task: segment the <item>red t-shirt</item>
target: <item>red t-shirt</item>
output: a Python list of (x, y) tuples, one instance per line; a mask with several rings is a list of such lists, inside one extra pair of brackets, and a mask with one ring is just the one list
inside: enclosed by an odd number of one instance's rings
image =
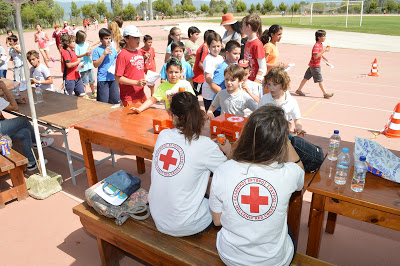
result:
[(140, 50), (141, 51), (143, 55), (147, 53), (149, 53), (150, 54), (148, 58), (144, 60), (144, 73), (147, 74), (147, 71), (150, 70), (156, 72), (155, 55), (155, 51), (153, 47), (149, 47), (151, 48), (149, 50), (145, 50), (143, 46)]
[(322, 56), (316, 59), (315, 60), (314, 55), (318, 54), (318, 53), (322, 52), (323, 48), (323, 44), (320, 42), (316, 42), (314, 46), (313, 45), (312, 54), (309, 64), (309, 67), (320, 67), (320, 64)]
[(85, 18), (83, 21), (83, 25), (84, 27), (87, 26), (87, 22)]
[[(116, 65), (115, 76), (123, 76), (129, 79), (134, 80), (139, 80), (144, 78), (144, 59), (142, 53), (139, 49), (132, 51), (125, 49), (123, 49), (119, 54), (116, 61)], [(123, 101), (130, 101), (140, 99), (145, 97), (144, 87), (135, 86), (129, 85), (119, 84), (120, 90), (120, 99)]]
[(193, 70), (194, 76), (192, 79), (194, 82), (199, 83), (204, 83), (205, 81), (204, 74), (203, 70), (199, 67), (199, 62), (204, 62), (205, 57), (208, 55), (208, 48), (206, 44), (204, 43), (197, 49), (195, 61)]
[(248, 60), (250, 64), (251, 68), (251, 72), (249, 78), (249, 80), (254, 81), (256, 78), (258, 71), (259, 67), (257, 59), (260, 59), (265, 58), (265, 53), (262, 42), (257, 38), (255, 39), (250, 41), (250, 40), (247, 41), (245, 47), (244, 55), (244, 59)]
[(66, 80), (76, 80), (80, 78), (80, 76), (79, 71), (74, 71), (77, 69), (78, 65), (72, 68), (67, 68), (66, 64), (64, 63), (72, 63), (77, 61), (77, 57), (75, 51), (67, 49), (68, 50), (64, 49), (61, 52), (63, 72), (63, 78)]
[(58, 33), (55, 31), (54, 31), (52, 36), (55, 40), (57, 48), (58, 48), (61, 42), (60, 40), (62, 33), (61, 35), (61, 31), (58, 32)]

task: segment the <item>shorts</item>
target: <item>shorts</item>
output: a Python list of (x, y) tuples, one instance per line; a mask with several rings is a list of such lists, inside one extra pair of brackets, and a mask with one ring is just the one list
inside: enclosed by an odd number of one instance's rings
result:
[(309, 67), (306, 72), (304, 76), (304, 79), (308, 80), (312, 78), (310, 77), (313, 77), (314, 83), (318, 83), (323, 81), (321, 70), (321, 67)]
[(2, 78), (6, 78), (6, 76), (7, 70), (0, 70), (0, 77)]
[(75, 95), (78, 96), (83, 96), (86, 94), (84, 88), (83, 83), (81, 78), (79, 76), (79, 79), (75, 80), (64, 80), (64, 85), (65, 91), (67, 95), (72, 95), (73, 92), (75, 92)]
[(81, 72), (80, 73), (82, 81), (85, 86), (90, 83), (90, 84), (94, 84), (95, 82), (94, 77), (94, 73), (93, 69), (91, 69)]
[(147, 100), (147, 98), (145, 95), (143, 98), (139, 99), (137, 99), (129, 101), (122, 101), (122, 103), (124, 107), (128, 106), (139, 107)]
[(46, 47), (41, 48), (39, 47), (40, 52), (41, 51), (49, 51), (50, 50), (48, 46)]
[(18, 81), (19, 82), (23, 81), (24, 79), (25, 81), (24, 73), (24, 69), (22, 65), (19, 67), (14, 67), (14, 80)]
[(201, 94), (202, 93), (202, 89), (203, 83), (201, 83), (193, 82), (193, 88), (196, 95), (197, 96)]

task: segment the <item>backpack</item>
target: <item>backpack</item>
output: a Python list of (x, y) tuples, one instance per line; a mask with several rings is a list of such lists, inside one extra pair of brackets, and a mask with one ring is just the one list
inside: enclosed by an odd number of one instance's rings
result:
[(293, 136), (291, 139), (291, 143), (299, 156), (303, 164), (305, 171), (305, 172), (310, 173), (316, 172), (320, 167), (322, 164), (324, 160), (324, 154), (322, 148), (311, 143), (302, 138), (297, 136)]

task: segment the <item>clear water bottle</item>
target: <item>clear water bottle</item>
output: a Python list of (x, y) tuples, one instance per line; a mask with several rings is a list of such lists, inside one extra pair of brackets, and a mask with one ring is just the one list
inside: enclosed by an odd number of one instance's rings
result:
[(368, 168), (366, 161), (366, 157), (364, 156), (360, 156), (359, 160), (355, 163), (353, 176), (351, 184), (351, 189), (355, 192), (362, 192), (364, 188), (366, 175)]
[(329, 145), (328, 156), (327, 154), (328, 159), (332, 161), (336, 161), (338, 157), (340, 144), (341, 139), (339, 135), (339, 130), (334, 130), (334, 134), (331, 136)]
[(41, 89), (39, 84), (35, 84), (36, 101), (35, 104), (43, 102), (43, 96), (42, 89)]
[(19, 89), (20, 83), (18, 82), (14, 79), (13, 84), (14, 89), (12, 90), (12, 94), (14, 98), (18, 98), (16, 97), (19, 96)]
[(346, 182), (349, 170), (350, 162), (349, 148), (343, 148), (342, 151), (337, 158), (337, 162), (335, 178), (334, 180), (336, 184), (340, 185), (344, 185)]

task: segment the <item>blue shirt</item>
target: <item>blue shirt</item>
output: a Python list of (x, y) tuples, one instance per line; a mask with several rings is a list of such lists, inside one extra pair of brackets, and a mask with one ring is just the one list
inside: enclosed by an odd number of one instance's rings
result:
[[(78, 72), (83, 72), (88, 70), (93, 69), (93, 65), (92, 60), (90, 57), (91, 56), (85, 56), (81, 58), (81, 61), (84, 62), (84, 67)], [(77, 55), (81, 55), (86, 53), (89, 47), (89, 43), (85, 43), (76, 44), (74, 49), (76, 54)]]
[[(107, 71), (110, 67), (115, 61), (118, 55), (116, 50), (112, 46), (112, 54), (106, 55), (101, 65), (98, 67), (97, 78), (98, 81), (114, 81), (115, 79), (115, 75)], [(98, 46), (93, 51), (92, 56), (92, 60), (95, 61), (99, 59), (104, 52), (104, 51), (106, 47)]]
[[(190, 64), (189, 63), (185, 61), (181, 61), (182, 65), (182, 70), (181, 79), (187, 80), (190, 78), (194, 77), (194, 74)], [(161, 75), (161, 79), (163, 79), (168, 80), (168, 79), (166, 71), (166, 67), (167, 63), (165, 63), (162, 68), (162, 69), (160, 73)]]
[[(229, 65), (226, 61), (223, 61), (217, 68), (214, 73), (212, 82), (220, 86), (222, 90), (226, 89), (225, 82), (224, 72), (225, 70)], [(221, 111), (221, 108), (219, 107), (215, 110), (220, 111)], [(216, 93), (213, 98), (214, 101), (216, 95)]]

